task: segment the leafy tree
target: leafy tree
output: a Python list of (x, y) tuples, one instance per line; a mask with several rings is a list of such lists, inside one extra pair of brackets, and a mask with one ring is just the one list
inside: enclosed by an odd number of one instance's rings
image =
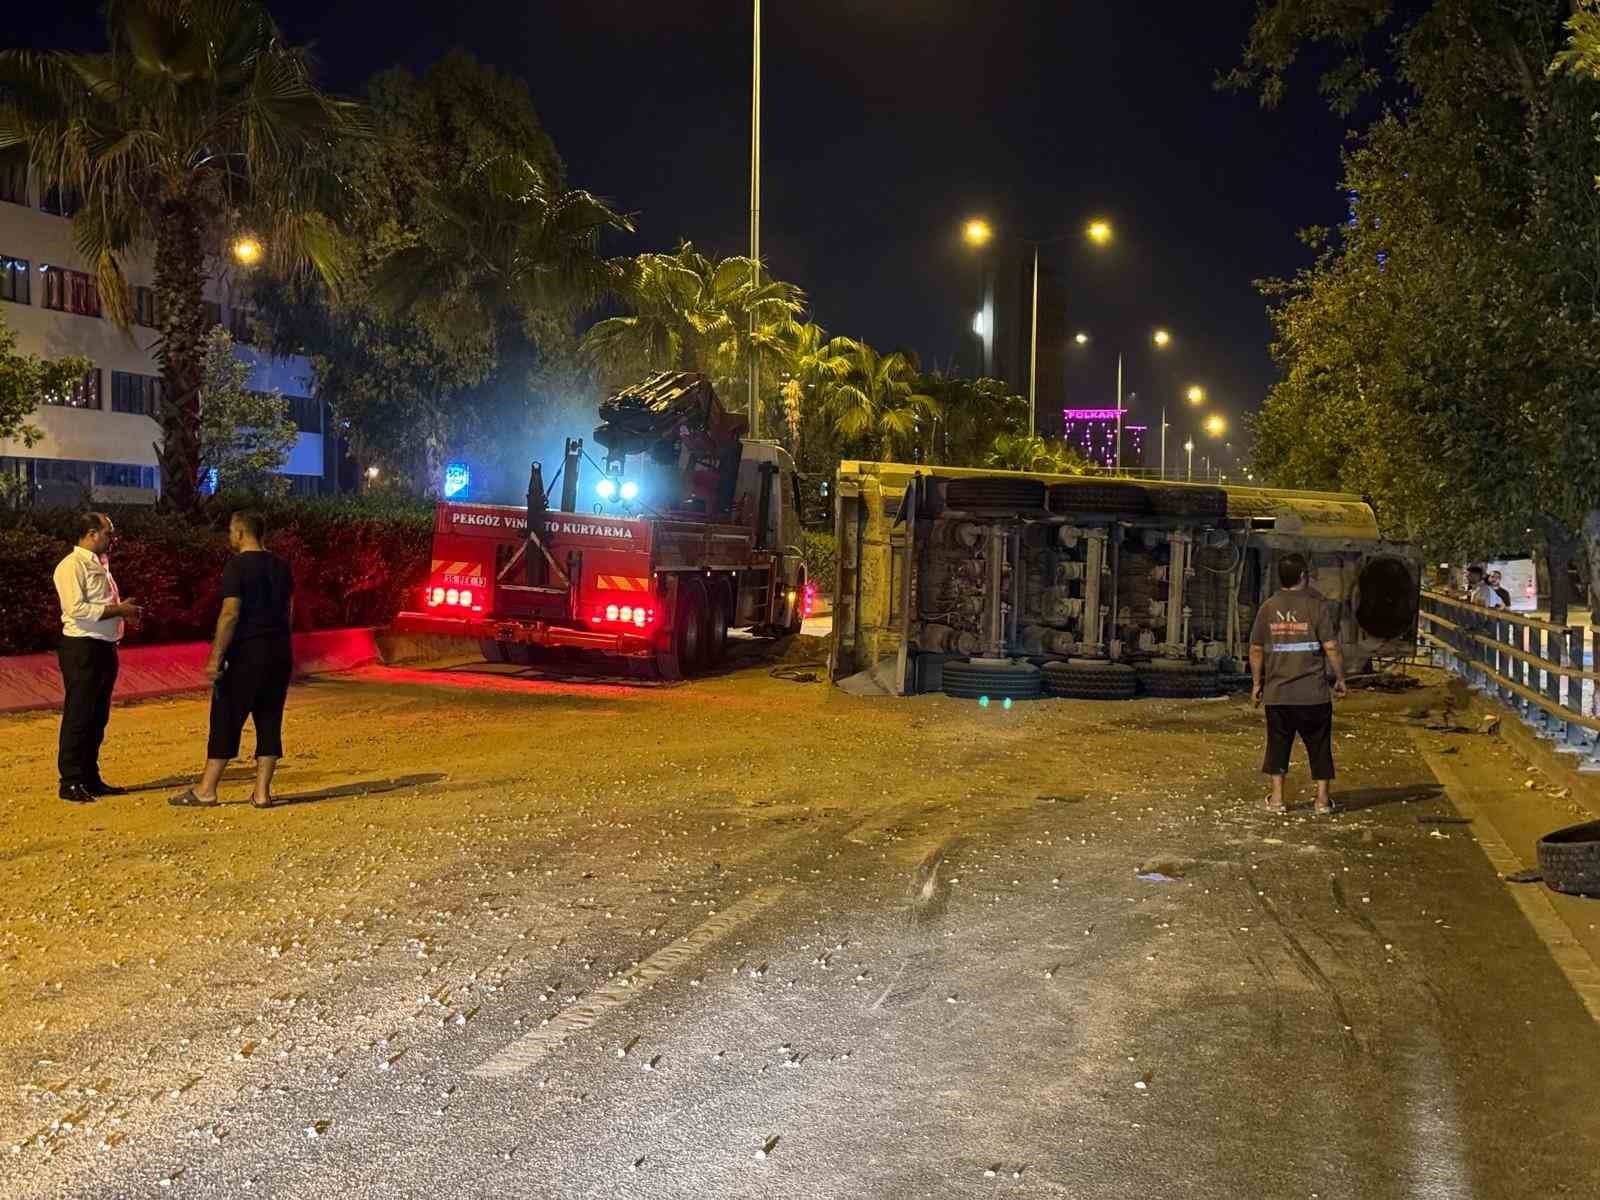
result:
[(1566, 73), (1545, 70), (1562, 46), (1569, 6), (1556, 0), (1441, 0), (1400, 11), (1382, 0), (1263, 0), (1237, 81), (1258, 84), (1269, 104), (1281, 96), (1286, 74), (1308, 44), (1333, 43), (1339, 60), (1321, 84), (1335, 107), (1350, 113), (1373, 94), (1389, 102), (1347, 151), (1345, 187), (1354, 199), (1348, 227), (1315, 235), (1320, 259), (1293, 280), (1271, 282), (1276, 356), (1284, 372), (1255, 425), (1257, 465), (1274, 482), (1347, 488), (1373, 494), (1385, 527), (1449, 554), (1476, 554), (1524, 545), (1531, 530), (1551, 567), (1553, 614), (1564, 619), (1566, 566), (1590, 512), (1600, 508), (1600, 272), (1600, 208), (1592, 186), (1600, 161), (1591, 125), (1600, 91), (1575, 58)]
[(1028, 406), (1025, 398), (1011, 393), (1003, 381), (987, 377), (971, 380), (935, 372), (924, 376), (919, 389), (935, 398), (939, 407), (939, 417), (926, 452), (927, 460), (961, 466), (984, 466), (998, 436), (1024, 434), (1027, 422)]
[(279, 390), (260, 391), (249, 388), (253, 365), (236, 355), (234, 340), (226, 329), (214, 327), (206, 338), (202, 367), (201, 472), (208, 474), (215, 470), (219, 486), (271, 496), (285, 495), (289, 481), (280, 473), (300, 435), (289, 406)]
[(25, 447), (33, 447), (44, 433), (27, 421), (40, 401), (47, 397), (68, 395), (78, 387), (93, 366), (87, 359), (75, 357), (52, 361), (16, 351), (16, 334), (0, 317), (0, 441), (16, 439)]
[(153, 246), (161, 338), (156, 347), (164, 384), (160, 454), (164, 502), (186, 512), (196, 508), (200, 475), (200, 394), (206, 330), (202, 293), (208, 277), (237, 234), (254, 233), (269, 259), (287, 272), (311, 263), (330, 280), (338, 275), (337, 237), (326, 214), (332, 198), (330, 180), (316, 168), (324, 148), (353, 129), (354, 108), (318, 90), (303, 52), (286, 44), (264, 6), (254, 0), (113, 0), (105, 6), (107, 49), (101, 53), (0, 51), (0, 156), (29, 163), (43, 183), (83, 198), (73, 222), (77, 249), (97, 273), (105, 310), (125, 329), (133, 317), (123, 263), (128, 254)]

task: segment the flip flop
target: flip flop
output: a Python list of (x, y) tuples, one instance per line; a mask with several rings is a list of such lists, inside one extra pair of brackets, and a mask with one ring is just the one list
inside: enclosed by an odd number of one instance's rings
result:
[(270, 799), (265, 802), (261, 802), (253, 794), (249, 805), (258, 809), (268, 809), (279, 806), (287, 802), (277, 798)]
[(168, 800), (169, 805), (180, 807), (219, 807), (220, 803), (217, 799), (207, 800), (198, 797), (192, 788), (179, 795), (173, 797)]

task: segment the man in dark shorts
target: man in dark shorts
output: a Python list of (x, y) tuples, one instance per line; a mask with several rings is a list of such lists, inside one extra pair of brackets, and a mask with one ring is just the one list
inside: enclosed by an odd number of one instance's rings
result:
[(206, 767), (199, 784), (169, 802), (176, 806), (217, 806), (217, 788), (227, 764), (238, 755), (242, 728), (247, 719), (253, 719), (256, 733), (257, 778), (252, 803), (262, 809), (273, 805), (271, 786), (276, 765), (282, 754), (281, 725), (292, 668), (291, 638), (293, 581), (288, 562), (264, 549), (265, 521), (258, 511), (235, 512), (230, 523), (230, 543), (237, 553), (224, 570), (221, 590), (222, 607), (205, 673), (213, 682)]
[(1332, 753), (1332, 698), (1346, 696), (1343, 655), (1336, 628), (1324, 598), (1307, 586), (1307, 563), (1300, 554), (1288, 554), (1277, 562), (1281, 589), (1264, 602), (1256, 616), (1250, 648), (1254, 703), (1266, 705), (1267, 745), (1263, 771), (1272, 781), (1267, 806), (1273, 812), (1285, 812), (1284, 783), (1296, 735), (1305, 743), (1316, 788), (1316, 811), (1322, 815), (1331, 812), (1330, 784), (1335, 775)]

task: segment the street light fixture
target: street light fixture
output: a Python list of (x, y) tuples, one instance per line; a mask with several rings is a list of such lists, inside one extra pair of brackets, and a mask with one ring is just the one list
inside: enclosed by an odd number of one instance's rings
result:
[(1186, 399), (1192, 404), (1200, 404), (1204, 402), (1206, 395), (1204, 388), (1199, 385), (1191, 385), (1186, 392)]
[(1087, 345), (1090, 340), (1089, 335), (1084, 332), (1078, 332), (1075, 336), (1074, 341), (1080, 346)]
[(1093, 221), (1087, 226), (1086, 233), (1090, 240), (1099, 245), (1105, 245), (1111, 241), (1113, 234), (1111, 225), (1103, 219), (1098, 219)]
[(247, 234), (236, 239), (231, 248), (233, 256), (238, 263), (247, 266), (254, 265), (261, 257), (263, 250), (260, 242)]
[(1187, 479), (1192, 482), (1192, 457), (1195, 446), (1193, 439), (1191, 438), (1186, 440), (1183, 446), (1187, 456)]
[(1226, 418), (1219, 414), (1214, 413), (1207, 418), (1204, 426), (1206, 433), (1214, 438), (1219, 438), (1226, 432), (1228, 425)]
[(1170, 332), (1163, 328), (1158, 328), (1153, 332), (1152, 337), (1153, 344), (1159, 348), (1165, 348), (1170, 345), (1172, 338)]
[(964, 240), (970, 245), (982, 247), (992, 240), (993, 234), (992, 228), (988, 222), (981, 218), (968, 219), (963, 230)]

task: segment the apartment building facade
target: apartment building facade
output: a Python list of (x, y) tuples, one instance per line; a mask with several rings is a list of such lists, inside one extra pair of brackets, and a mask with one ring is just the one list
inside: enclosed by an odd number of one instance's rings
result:
[[(41, 188), (22, 171), (0, 166), (0, 318), (17, 336), (17, 350), (52, 359), (81, 355), (94, 365), (80, 387), (71, 396), (43, 397), (28, 422), (45, 433), (32, 447), (0, 438), (0, 474), (20, 480), (36, 503), (76, 504), (86, 492), (101, 503), (154, 502), (159, 494), (157, 406), (162, 386), (153, 350), (159, 335), (152, 263), (135, 257), (125, 265), (134, 298), (135, 323), (125, 332), (104, 314), (91, 265), (82, 263), (72, 240), (71, 199)], [(239, 300), (238, 280), (225, 268), (208, 281), (205, 297), (209, 317), (235, 334), (238, 355), (252, 366), (250, 387), (280, 390), (291, 407), (300, 435), (283, 469), (297, 495), (336, 491), (335, 439), (329, 435), (326, 408), (313, 396), (309, 364), (301, 357), (272, 358), (249, 347), (250, 314)]]

